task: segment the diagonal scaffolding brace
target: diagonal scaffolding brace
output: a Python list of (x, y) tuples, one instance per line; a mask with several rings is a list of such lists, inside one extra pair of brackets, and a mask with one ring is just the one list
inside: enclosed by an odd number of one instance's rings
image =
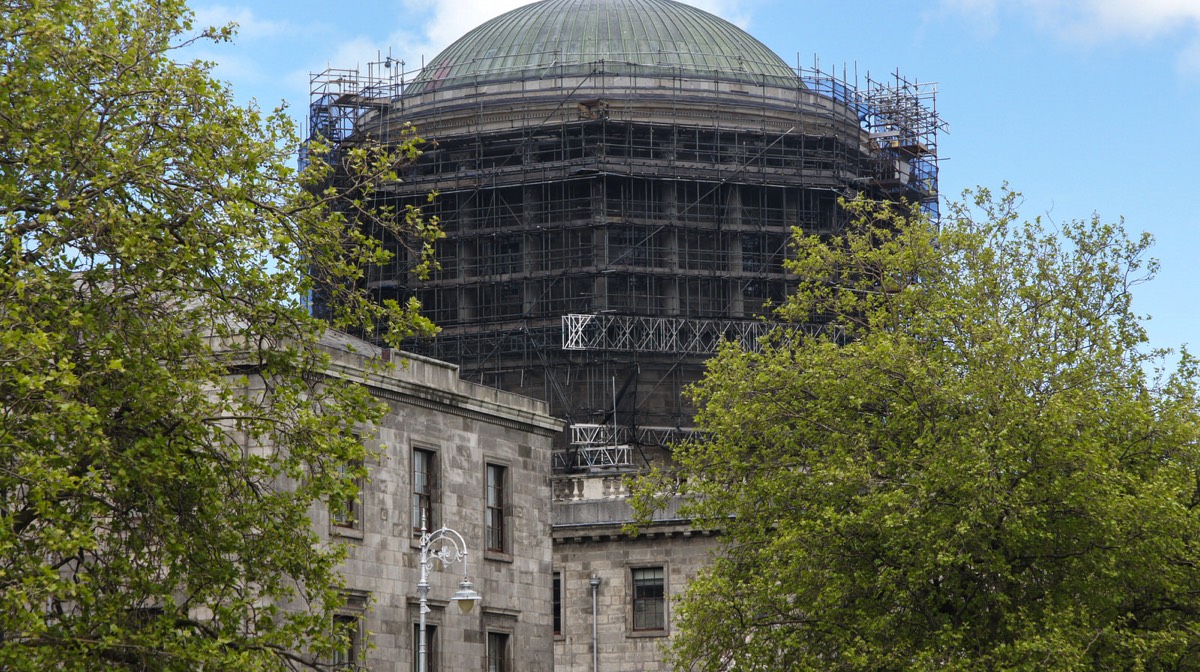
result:
[[(569, 314), (562, 317), (562, 346), (564, 350), (591, 350), (677, 353), (707, 355), (716, 353), (721, 343), (727, 341), (736, 343), (748, 351), (760, 352), (763, 337), (778, 329), (782, 325), (761, 321), (645, 317), (599, 314)], [(836, 327), (813, 324), (786, 328), (810, 335), (826, 334)]]

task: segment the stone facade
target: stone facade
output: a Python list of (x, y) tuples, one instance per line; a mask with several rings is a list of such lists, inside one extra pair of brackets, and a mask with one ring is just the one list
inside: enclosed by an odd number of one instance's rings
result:
[[(784, 264), (794, 230), (825, 236), (838, 232), (852, 216), (839, 199), (851, 195), (918, 204), (933, 215), (938, 210), (935, 88), (906, 80), (854, 82), (814, 69), (794, 69), (758, 41), (726, 21), (674, 0), (544, 0), (524, 5), (475, 28), (415, 73), (402, 73), (390, 59), (364, 77), (334, 69), (312, 78), (311, 132), (342, 150), (369, 138), (394, 143), (415, 127), (428, 142), (419, 158), (403, 167), (401, 182), (373, 195), (389, 208), (420, 207), (426, 217), (437, 217), (445, 236), (436, 247), (441, 266), (427, 278), (417, 278), (399, 246), (396, 264), (365, 270), (362, 285), (380, 299), (416, 297), (441, 331), (437, 338), (411, 343), (425, 355), (456, 362), (467, 379), (545, 400), (566, 426), (554, 442), (553, 563), (540, 580), (558, 585), (554, 657), (555, 670), (661, 670), (673, 620), (671, 602), (719, 547), (715, 534), (692, 529), (672, 506), (635, 538), (622, 531), (631, 516), (623, 479), (652, 464), (670, 466), (671, 446), (694, 435), (694, 410), (683, 391), (704, 374), (705, 363), (722, 340), (754, 347), (777, 306), (798, 282)], [(470, 448), (454, 466), (471, 472), (479, 448)], [(326, 297), (314, 295), (314, 312), (327, 314)], [(828, 329), (821, 316), (804, 329)]]
[[(406, 354), (394, 370), (367, 376), (368, 387), (390, 408), (368, 443), (373, 456), (367, 460), (370, 479), (363, 488), (353, 523), (338, 525), (327, 510), (313, 511), (314, 522), (323, 535), (351, 543), (344, 571), (352, 605), (361, 605), (365, 614), (356, 662), (376, 672), (415, 670), (419, 547), (412, 507), (414, 449), (432, 455), (432, 527), (449, 526), (463, 535), (469, 548), (468, 575), (483, 598), (478, 608), (465, 615), (449, 602), (462, 578), (462, 564), (434, 568), (430, 575), (429, 670), (487, 670), (488, 632), (507, 640), (507, 670), (546, 672), (552, 670), (550, 454), (552, 437), (562, 425), (548, 415), (542, 402), (461, 381), (456, 366)], [(362, 379), (364, 357), (386, 356), (386, 352), (346, 336), (329, 336), (325, 343), (334, 360), (329, 374)], [(486, 472), (488, 464), (503, 468), (503, 549), (485, 552)]]
[[(625, 473), (597, 473), (588, 475), (560, 476), (554, 478), (554, 572), (559, 581), (561, 606), (559, 631), (554, 638), (555, 672), (584, 672), (592, 670), (614, 671), (671, 669), (664, 661), (664, 649), (671, 635), (672, 603), (701, 568), (707, 566), (718, 541), (712, 532), (695, 530), (669, 506), (633, 537), (622, 529), (632, 518)], [(594, 594), (596, 615), (593, 620), (593, 577), (600, 580)], [(661, 627), (656, 627), (657, 607), (661, 605)]]

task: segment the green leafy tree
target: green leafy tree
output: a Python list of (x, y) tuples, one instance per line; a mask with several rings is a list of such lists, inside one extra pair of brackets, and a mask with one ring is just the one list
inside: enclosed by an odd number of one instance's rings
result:
[[(680, 447), (677, 456), (695, 523), (723, 530), (725, 551), (676, 604), (678, 628), (671, 651), (678, 670), (1199, 670), (1200, 662), (1200, 457), (1196, 363), (1185, 352), (1177, 369), (1167, 376), (1130, 305), (1130, 288), (1154, 274), (1155, 263), (1146, 259), (1149, 236), (1130, 239), (1121, 226), (1093, 220), (1066, 223), (1049, 232), (1039, 221), (1021, 223), (1015, 194), (980, 191), (935, 225), (914, 210), (859, 201), (848, 204), (856, 220), (842, 235), (824, 240), (797, 234), (791, 269), (800, 286), (779, 312), (788, 321), (833, 314), (833, 328), (816, 337), (779, 334), (759, 353), (725, 347), (692, 391), (708, 441)], [(642, 506), (651, 506), (662, 485), (642, 489)]]
[(329, 148), (314, 144), (303, 176), (290, 167), (297, 142), (288, 116), (237, 105), (206, 63), (177, 61), (191, 39), (226, 41), (232, 29), (193, 31), (190, 12), (178, 0), (0, 0), (0, 670), (248, 670), (314, 667), (343, 645), (332, 632), (331, 611), (339, 604), (339, 547), (318, 543), (308, 517), (331, 499), (353, 498), (364, 450), (353, 432), (368, 430), (380, 410), (360, 384), (320, 376), (325, 361), (318, 343), (326, 324), (310, 316), (303, 299), (318, 289), (336, 294), (334, 325), (350, 330), (386, 325), (380, 336), (390, 341), (433, 327), (411, 305), (375, 304), (357, 286), (361, 267), (388, 262), (390, 254), (359, 232), (364, 221), (427, 254), (438, 228), (412, 213), (371, 206), (371, 189), (395, 179), (395, 166), (412, 157), (412, 142), (388, 149), (367, 143), (337, 157), (339, 180), (333, 182)]

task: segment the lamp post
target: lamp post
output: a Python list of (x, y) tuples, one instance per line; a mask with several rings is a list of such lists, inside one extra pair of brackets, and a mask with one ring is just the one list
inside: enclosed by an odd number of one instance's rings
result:
[(593, 672), (598, 672), (598, 631), (597, 608), (597, 601), (598, 591), (602, 582), (601, 578), (597, 575), (593, 573), (589, 581), (592, 591), (592, 609), (593, 613), (592, 636)]
[(473, 608), (474, 604), (482, 599), (467, 577), (467, 546), (461, 534), (445, 526), (431, 533), (426, 531), (424, 516), (422, 522), (422, 534), (419, 541), (420, 551), (420, 579), (418, 583), (419, 609), (419, 629), (418, 672), (427, 672), (426, 614), (430, 612), (427, 600), (430, 586), (428, 578), (435, 560), (439, 560), (444, 567), (460, 561), (463, 566), (463, 578), (456, 593), (450, 599), (457, 603), (464, 615)]

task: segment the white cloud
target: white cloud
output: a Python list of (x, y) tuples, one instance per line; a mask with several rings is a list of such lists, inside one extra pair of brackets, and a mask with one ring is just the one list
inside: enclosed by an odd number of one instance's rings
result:
[(1163, 33), (1184, 30), (1195, 32), (1200, 28), (1200, 0), (1089, 0), (1083, 4), (1091, 16), (1085, 16), (1085, 22), (1089, 19), (1095, 27), (1113, 35), (1129, 34), (1141, 38), (1153, 38)]
[(753, 12), (753, 7), (745, 0), (683, 0), (685, 3), (712, 13), (744, 29), (748, 28)]
[(431, 58), (471, 29), (492, 18), (523, 5), (528, 4), (527, 0), (431, 0), (401, 0), (406, 11), (425, 14), (427, 18), (410, 37), (416, 39), (404, 45), (402, 50), (411, 58), (416, 58), (409, 63), (418, 63), (421, 55)]
[(225, 5), (201, 6), (195, 10), (195, 28), (200, 29), (212, 26), (218, 27), (233, 23), (238, 24), (238, 36), (242, 39), (255, 39), (274, 36), (285, 33), (291, 28), (286, 22), (265, 20), (255, 14), (254, 10), (244, 7), (233, 7)]
[(1196, 39), (1191, 42), (1182, 52), (1179, 56), (1178, 61), (1178, 67), (1181, 72), (1193, 77), (1200, 77), (1200, 39)]
[(1002, 13), (1030, 19), (1042, 30), (1063, 40), (1093, 47), (1111, 42), (1130, 40), (1144, 42), (1171, 37), (1181, 38), (1184, 44), (1177, 56), (1179, 70), (1193, 74), (1200, 74), (1200, 0), (1008, 0), (942, 0), (941, 7), (972, 16), (979, 27), (989, 33), (995, 33)]
[(1005, 12), (1028, 16), (1041, 26), (1073, 40), (1094, 41), (1118, 38), (1150, 39), (1166, 33), (1181, 31), (1200, 33), (1200, 0), (1018, 0), (1002, 3), (997, 0), (942, 0), (942, 6), (958, 12), (974, 15), (979, 20), (994, 21), (998, 13)]

